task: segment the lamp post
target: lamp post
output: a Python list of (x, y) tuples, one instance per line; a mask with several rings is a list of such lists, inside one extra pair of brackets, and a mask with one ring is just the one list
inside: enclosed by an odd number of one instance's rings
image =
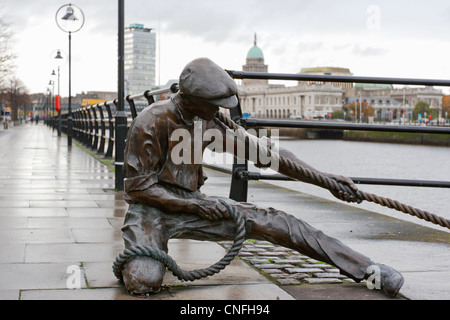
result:
[(44, 105), (43, 116), (43, 122), (45, 126), (47, 122), (48, 113), (50, 108), (51, 98), (51, 91), (47, 86), (46, 90), (46, 94), (47, 96), (46, 101)]
[[(55, 88), (55, 82), (52, 80), (49, 81), (49, 86), (52, 86), (51, 97), (51, 101), (50, 110), (48, 114), (47, 116), (46, 114), (46, 123), (48, 126), (51, 125), (51, 119), (50, 114), (54, 109), (54, 100), (55, 92), (54, 94)], [(53, 69), (52, 76), (56, 75)]]
[(122, 168), (123, 167), (124, 157), (125, 142), (127, 131), (127, 117), (124, 110), (125, 102), (125, 92), (124, 88), (125, 84), (124, 73), (124, 14), (125, 10), (124, 5), (124, 0), (118, 0), (118, 94), (117, 109), (115, 117), (115, 125), (116, 135), (115, 144), (116, 148), (115, 161), (115, 170), (116, 174), (115, 179), (115, 188), (118, 190), (123, 190), (124, 185), (123, 184), (124, 176)]
[[(57, 51), (52, 53), (51, 56), (52, 60), (57, 68), (57, 84), (58, 82), (57, 89), (57, 94), (60, 98), (60, 68), (65, 65), (67, 61), (67, 57), (63, 50), (58, 49)], [(58, 136), (61, 136), (61, 125), (62, 127), (61, 121), (62, 123), (61, 114), (61, 109), (58, 110)]]
[(56, 14), (56, 22), (59, 28), (63, 31), (69, 33), (69, 87), (68, 110), (68, 145), (71, 146), (72, 144), (72, 138), (73, 134), (72, 129), (72, 125), (73, 117), (72, 119), (71, 96), (71, 45), (72, 33), (78, 32), (83, 26), (85, 20), (83, 11), (76, 6), (72, 4), (66, 4), (59, 8)]

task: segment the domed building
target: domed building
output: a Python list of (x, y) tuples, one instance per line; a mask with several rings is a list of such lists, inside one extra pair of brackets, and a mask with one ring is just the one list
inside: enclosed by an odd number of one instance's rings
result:
[[(257, 36), (255, 33), (254, 40), (254, 45), (248, 52), (246, 59), (246, 63), (243, 67), (243, 72), (263, 72), (268, 73), (268, 66), (264, 62), (264, 56), (262, 51), (257, 45)], [(269, 80), (250, 79), (243, 79), (243, 86), (252, 85), (267, 85)]]
[[(369, 103), (374, 110), (374, 120), (389, 120), (410, 117), (415, 104), (420, 101), (428, 102), (430, 107), (438, 110), (439, 117), (442, 117), (442, 103), (443, 91), (432, 87), (416, 88), (395, 88), (391, 85), (342, 83), (336, 82), (306, 81), (299, 81), (293, 86), (287, 86), (280, 84), (270, 84), (268, 80), (252, 79), (243, 79), (239, 88), (240, 104), (244, 113), (248, 113), (250, 117), (280, 119), (292, 118), (297, 119), (314, 119), (326, 117), (337, 111), (341, 111), (345, 105), (357, 96)], [(243, 67), (243, 72), (268, 72), (268, 65), (266, 65), (263, 52), (257, 44), (257, 38), (255, 33), (254, 43), (247, 53), (246, 63)], [(346, 68), (330, 67), (301, 68), (300, 73), (307, 74), (352, 76), (350, 70)]]
[[(287, 86), (280, 84), (269, 84), (269, 80), (253, 79), (243, 79), (242, 83), (239, 87), (239, 96), (243, 113), (248, 113), (251, 117), (281, 119), (292, 118), (296, 119), (305, 118), (322, 118), (342, 108), (344, 91), (342, 87), (331, 84), (315, 84), (299, 83), (295, 86)], [(243, 72), (268, 72), (268, 65), (265, 64), (263, 51), (258, 47), (256, 34), (255, 33), (254, 44), (249, 50), (246, 57), (246, 63), (243, 67)]]

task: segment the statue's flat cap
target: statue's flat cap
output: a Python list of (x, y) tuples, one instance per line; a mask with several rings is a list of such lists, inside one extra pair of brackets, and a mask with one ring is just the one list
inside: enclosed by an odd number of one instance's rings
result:
[(226, 71), (208, 58), (198, 58), (188, 63), (183, 70), (180, 76), (179, 83), (180, 91), (185, 94), (198, 98), (202, 98), (207, 100), (215, 105), (226, 108), (233, 108), (237, 106), (238, 102), (236, 95), (238, 90), (236, 83)]

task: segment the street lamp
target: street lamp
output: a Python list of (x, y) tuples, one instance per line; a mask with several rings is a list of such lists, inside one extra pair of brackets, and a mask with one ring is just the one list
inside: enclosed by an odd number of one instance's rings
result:
[[(52, 52), (51, 57), (52, 60), (58, 71), (57, 72), (58, 81), (57, 90), (57, 95), (60, 96), (60, 68), (65, 65), (67, 61), (67, 57), (63, 50), (58, 49), (58, 50)], [(61, 114), (61, 109), (58, 110), (58, 136), (61, 136), (61, 121), (62, 123)], [(53, 75), (55, 75), (53, 70)]]
[(72, 144), (72, 125), (73, 117), (72, 119), (71, 96), (71, 43), (72, 33), (79, 31), (83, 27), (85, 18), (83, 11), (76, 6), (72, 4), (66, 4), (59, 8), (56, 14), (56, 22), (59, 28), (63, 31), (69, 33), (69, 87), (68, 110), (68, 145), (71, 146)]
[[(52, 86), (51, 97), (51, 101), (50, 110), (48, 114), (49, 115), (46, 115), (45, 121), (47, 125), (48, 125), (52, 124), (50, 123), (51, 119), (50, 114), (54, 109), (54, 96), (55, 96), (54, 92), (55, 82), (52, 80), (50, 80), (48, 85), (51, 86)], [(51, 75), (54, 76), (55, 74), (55, 72), (54, 69)]]
[(48, 117), (49, 112), (51, 108), (51, 103), (52, 97), (51, 90), (48, 86), (46, 91), (47, 95), (47, 99), (44, 110), (43, 119), (44, 125), (46, 125)]
[(125, 9), (124, 0), (118, 0), (118, 100), (115, 118), (115, 128), (116, 132), (115, 145), (116, 149), (115, 158), (116, 165), (115, 170), (116, 174), (115, 179), (115, 186), (117, 190), (123, 190), (124, 185), (123, 184), (124, 176), (122, 168), (124, 159), (125, 142), (127, 131), (127, 117), (124, 110), (125, 103), (124, 88), (125, 85), (124, 76), (124, 17)]

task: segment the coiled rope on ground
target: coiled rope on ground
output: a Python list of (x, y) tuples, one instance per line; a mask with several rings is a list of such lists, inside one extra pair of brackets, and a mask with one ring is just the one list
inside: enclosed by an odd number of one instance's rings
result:
[(211, 276), (218, 273), (231, 263), (231, 262), (240, 251), (245, 240), (246, 231), (245, 230), (245, 220), (239, 211), (223, 202), (221, 203), (227, 207), (231, 219), (235, 222), (236, 228), (236, 232), (233, 244), (225, 256), (221, 260), (207, 268), (190, 271), (186, 271), (180, 268), (174, 260), (165, 252), (161, 250), (144, 246), (136, 246), (125, 249), (116, 259), (113, 265), (113, 270), (114, 274), (119, 280), (123, 280), (122, 271), (128, 261), (135, 257), (140, 256), (149, 257), (162, 263), (180, 280), (188, 281), (192, 281)]
[(355, 192), (349, 187), (334, 180), (318, 172), (302, 166), (288, 158), (280, 156), (278, 153), (274, 152), (254, 138), (249, 138), (249, 135), (243, 127), (239, 125), (230, 118), (221, 112), (217, 112), (217, 118), (232, 130), (234, 130), (237, 138), (244, 139), (249, 142), (249, 148), (255, 148), (261, 153), (270, 154), (275, 161), (279, 161), (280, 165), (286, 166), (300, 175), (316, 182), (320, 186), (329, 190), (340, 191), (348, 193), (357, 199), (359, 199), (378, 204), (416, 217), (440, 226), (450, 229), (450, 220), (441, 217), (426, 211), (421, 210), (394, 200), (359, 190)]

